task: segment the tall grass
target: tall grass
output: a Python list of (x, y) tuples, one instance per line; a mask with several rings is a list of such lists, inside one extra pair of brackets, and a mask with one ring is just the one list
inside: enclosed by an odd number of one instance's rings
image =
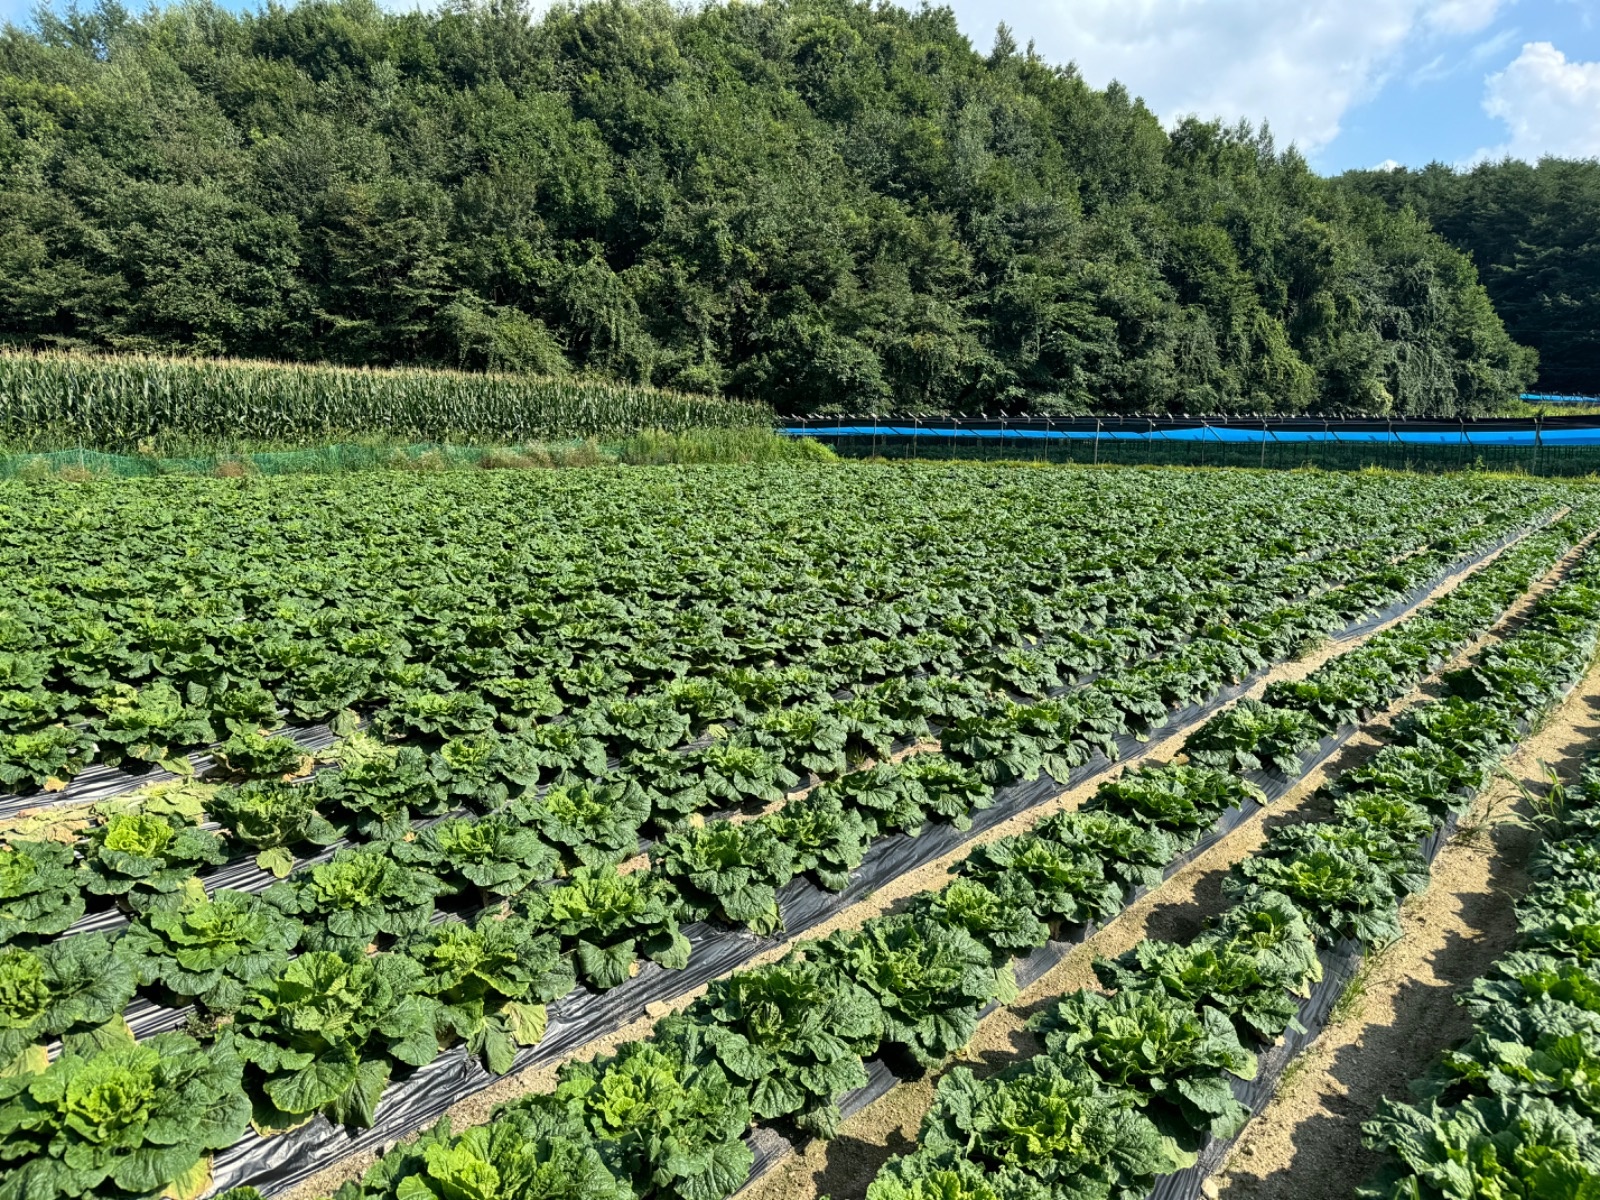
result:
[(99, 357), (57, 353), (0, 352), (0, 443), (12, 450), (52, 450), (76, 447), (112, 452), (187, 455), (227, 452), (236, 447), (288, 449), (367, 439), (391, 443), (502, 443), (624, 437), (649, 428), (674, 433), (694, 428), (771, 426), (774, 416), (766, 407), (725, 398), (697, 396), (623, 383), (420, 369), (381, 369), (133, 356)]

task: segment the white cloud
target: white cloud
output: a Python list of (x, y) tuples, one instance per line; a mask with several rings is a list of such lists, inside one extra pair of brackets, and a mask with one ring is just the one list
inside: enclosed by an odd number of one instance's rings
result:
[(1542, 155), (1585, 158), (1600, 157), (1600, 62), (1571, 62), (1550, 41), (1525, 44), (1517, 58), (1499, 73), (1487, 77), (1483, 110), (1506, 125), (1509, 138), (1499, 146), (1479, 150), (1475, 160), (1494, 159), (1509, 156), (1535, 162)]
[(1032, 36), (1048, 61), (1075, 61), (1088, 81), (1100, 87), (1115, 78), (1144, 99), (1165, 122), (1192, 113), (1208, 118), (1268, 120), (1278, 138), (1314, 152), (1337, 136), (1344, 113), (1373, 95), (1395, 69), (1403, 52), (1420, 43), (1477, 32), (1489, 24), (1507, 0), (1163, 0), (954, 0), (957, 14), (980, 48), (987, 46), (986, 31), (1004, 18), (1023, 40)]
[(1391, 172), (1402, 168), (1403, 164), (1392, 158), (1388, 158), (1372, 167), (1371, 170), (1382, 172)]

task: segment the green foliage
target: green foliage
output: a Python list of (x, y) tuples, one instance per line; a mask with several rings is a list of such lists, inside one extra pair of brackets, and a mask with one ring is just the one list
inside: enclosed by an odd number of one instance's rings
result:
[(1316, 717), (1307, 712), (1273, 707), (1262, 702), (1246, 699), (1210, 720), (1185, 741), (1184, 750), (1195, 764), (1216, 769), (1246, 772), (1270, 768), (1292, 777), (1301, 774), (1301, 755), (1313, 747), (1326, 730)]
[(54, 842), (18, 841), (0, 847), (0, 944), (60, 934), (84, 913), (86, 906), (82, 891), (82, 873), (73, 866), (74, 851), (72, 846)]
[(794, 875), (794, 854), (770, 823), (716, 821), (704, 826), (669, 834), (650, 852), (652, 869), (677, 888), (685, 917), (703, 920), (714, 916), (728, 923), (748, 926), (756, 933), (771, 934), (783, 927), (775, 892)]
[(560, 1123), (523, 1110), (499, 1109), (491, 1124), (472, 1127), (453, 1137), (447, 1117), (409, 1143), (395, 1147), (358, 1181), (347, 1182), (335, 1194), (335, 1200), (512, 1200), (534, 1196), (541, 1200), (635, 1200), (628, 1183), (617, 1177), (594, 1147), (572, 1130), (557, 1128)]
[(248, 992), (219, 1043), (233, 1048), (254, 1070), (250, 1078), (257, 1127), (282, 1129), (300, 1124), (321, 1111), (333, 1122), (358, 1127), (370, 1127), (380, 1097), (395, 1062), (421, 1067), (437, 1056), (440, 1004), (425, 994), (426, 972), (420, 963), (398, 954), (344, 955), (329, 951), (311, 951), (293, 959), (283, 971), (257, 983)]
[(1009, 1000), (1015, 996), (1015, 983), (1009, 966), (994, 967), (989, 951), (964, 930), (943, 927), (926, 918), (896, 915), (872, 920), (854, 933), (836, 933), (808, 949), (808, 956), (833, 967), (869, 992), (883, 1012), (884, 1040), (899, 1046), (921, 1067), (935, 1067), (968, 1042), (976, 1029), (979, 1013), (990, 1000)]
[(546, 1022), (544, 1003), (566, 995), (576, 983), (571, 963), (561, 955), (559, 941), (524, 918), (487, 913), (470, 926), (456, 921), (434, 926), (405, 945), (405, 953), (422, 965), (425, 975), (420, 990), (440, 1001), (440, 1029), (464, 1041), (469, 1054), (479, 1057), (489, 1071), (501, 1075), (511, 1068), (516, 1046), (533, 1046), (542, 1038)]
[(1525, 1197), (1590, 1196), (1600, 1189), (1600, 1132), (1584, 1117), (1564, 1112), (1545, 1098), (1481, 1097), (1448, 1109), (1434, 1105), (1422, 1110), (1382, 1099), (1377, 1116), (1362, 1126), (1369, 1145), (1390, 1151), (1400, 1162), (1358, 1194), (1366, 1200), (1440, 1200), (1461, 1195), (1492, 1195)]
[(532, 828), (571, 865), (596, 866), (618, 863), (638, 853), (641, 828), (651, 815), (649, 799), (638, 785), (626, 780), (604, 782), (569, 778), (553, 784), (541, 795), (527, 797), (515, 802), (511, 810), (514, 818)]
[(695, 1064), (650, 1041), (624, 1044), (615, 1056), (562, 1066), (554, 1097), (530, 1100), (528, 1107), (536, 1110), (547, 1105), (564, 1108), (628, 1174), (637, 1190), (668, 1200), (719, 1200), (737, 1190), (747, 1178), (754, 1157), (741, 1138), (752, 1118), (748, 1100), (716, 1063)]
[(918, 1178), (962, 1159), (998, 1173), (1003, 1189), (1011, 1171), (1036, 1180), (1048, 1187), (1047, 1195), (1102, 1200), (1137, 1200), (1150, 1192), (1156, 1175), (1170, 1173), (1192, 1163), (1194, 1158), (1183, 1154), (1134, 1108), (1130, 1093), (1105, 1087), (1086, 1069), (1069, 1070), (1042, 1056), (995, 1077), (980, 1081), (966, 1067), (957, 1067), (940, 1080), (935, 1100), (924, 1120), (917, 1154), (891, 1175)]
[(420, 829), (414, 841), (399, 841), (388, 844), (399, 862), (417, 865), (445, 883), (450, 892), (472, 891), (487, 901), (517, 895), (534, 884), (554, 877), (560, 867), (560, 856), (533, 830), (524, 827), (504, 814), (479, 817), (448, 818)]
[(876, 1052), (883, 1034), (883, 1011), (866, 991), (840, 974), (793, 952), (779, 963), (743, 971), (712, 984), (706, 995), (687, 1010), (658, 1024), (654, 1037), (665, 1046), (678, 1047), (685, 1058), (716, 1062), (750, 1094), (753, 1115), (765, 1120), (791, 1118), (801, 1130), (823, 1137), (835, 1136), (840, 1118), (837, 1102), (844, 1093), (867, 1084), (863, 1060)]
[(102, 934), (68, 937), (32, 950), (13, 945), (0, 948), (0, 1071), (25, 1051), (64, 1035), (68, 1038), (119, 1019), (124, 1006), (132, 996), (136, 982), (133, 971)]
[(1109, 1086), (1128, 1090), (1164, 1133), (1189, 1150), (1198, 1150), (1209, 1136), (1226, 1139), (1236, 1136), (1251, 1114), (1233, 1095), (1227, 1076), (1252, 1079), (1256, 1071), (1256, 1055), (1244, 1049), (1228, 1015), (1206, 1006), (1197, 1010), (1189, 1001), (1150, 989), (1106, 995), (1089, 991), (1075, 992), (1029, 1020), (1031, 1028), (1044, 1032), (1047, 1053), (1064, 1064), (1084, 1063)]
[(339, 850), (330, 861), (302, 869), (285, 882), (274, 885), (264, 894), (267, 901), (289, 916), (303, 919), (302, 943), (309, 949), (361, 952), (380, 940), (415, 933), (426, 927), (434, 910), (434, 898), (443, 888), (437, 877), (399, 862), (385, 844)]
[(614, 866), (578, 867), (569, 877), (548, 891), (528, 893), (522, 901), (531, 919), (559, 934), (564, 948), (571, 949), (580, 978), (599, 991), (616, 987), (634, 974), (638, 957), (646, 957), (672, 970), (687, 966), (690, 945), (678, 928), (676, 893), (665, 880), (650, 871), (619, 874)]
[(163, 1033), (137, 1045), (124, 1040), (84, 1056), (67, 1049), (41, 1073), (0, 1076), (0, 1162), (7, 1163), (6, 1194), (20, 1198), (92, 1197), (113, 1200), (153, 1197), (172, 1187), (182, 1194), (198, 1193), (193, 1174), (204, 1169), (210, 1151), (229, 1146), (244, 1134), (250, 1111), (240, 1081), (240, 1062), (224, 1049), (202, 1048), (184, 1034)]
[(262, 897), (222, 888), (209, 896), (185, 894), (180, 905), (158, 907), (137, 917), (118, 940), (118, 952), (132, 965), (144, 985), (159, 985), (169, 999), (178, 1004), (198, 1002), (214, 1013), (226, 1013), (242, 1002), (246, 988), (280, 972), (300, 939), (302, 924)]
[(133, 911), (174, 901), (173, 894), (184, 888), (200, 868), (219, 865), (228, 859), (226, 844), (217, 833), (190, 825), (178, 824), (162, 816), (140, 812), (115, 814), (91, 830), (85, 845), (85, 887), (90, 893), (120, 897)]
[[(222, 15), (194, 31), (177, 8), (83, 24), (52, 15), (7, 42), (8, 112), (1, 334), (12, 344), (468, 368), (493, 374), (355, 371), (123, 359), (102, 367), (74, 358), (0, 362), (5, 428), (129, 447), (157, 432), (306, 439), (351, 431), (438, 441), (761, 424), (748, 406), (649, 390), (639, 384), (763, 399), (786, 411), (1303, 411), (1487, 412), (1512, 400), (1533, 364), (1505, 335), (1470, 262), (1418, 220), (1316, 178), (1301, 155), (1258, 130), (1186, 119), (1169, 131), (1120, 86), (1097, 92), (1078, 75), (1016, 50), (977, 52), (946, 11), (812, 3), (800, 9), (768, 2), (737, 13), (605, 5), (544, 13), (394, 13), (356, 6)], [(190, 151), (188, 174), (151, 170)]]

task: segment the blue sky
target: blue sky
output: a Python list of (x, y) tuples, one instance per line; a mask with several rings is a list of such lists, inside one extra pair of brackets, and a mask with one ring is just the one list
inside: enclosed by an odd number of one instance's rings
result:
[[(1600, 0), (950, 0), (964, 30), (981, 50), (990, 47), (997, 22), (1007, 21), (1020, 44), (1032, 40), (1047, 61), (1076, 62), (1086, 79), (1099, 86), (1118, 78), (1168, 122), (1187, 113), (1269, 122), (1281, 144), (1296, 143), (1323, 172), (1394, 163), (1419, 166), (1435, 159), (1459, 165), (1507, 154), (1531, 160), (1545, 154), (1600, 158)], [(0, 0), (0, 18), (25, 21), (34, 0)], [(406, 7), (426, 0), (385, 0)]]
[(964, 29), (980, 47), (990, 45), (994, 23), (1005, 20), (1021, 43), (1032, 38), (1047, 60), (1076, 62), (1086, 79), (1099, 86), (1117, 77), (1168, 121), (1185, 113), (1269, 121), (1281, 144), (1293, 141), (1324, 172), (1394, 163), (1419, 166), (1435, 160), (1461, 165), (1483, 157), (1600, 156), (1600, 0), (980, 0), (953, 0)]

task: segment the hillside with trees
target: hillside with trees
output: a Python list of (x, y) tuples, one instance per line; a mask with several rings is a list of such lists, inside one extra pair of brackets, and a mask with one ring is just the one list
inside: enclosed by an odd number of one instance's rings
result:
[(1540, 352), (1539, 391), (1600, 395), (1600, 161), (1545, 158), (1537, 166), (1514, 160), (1482, 164), (1464, 172), (1437, 163), (1420, 170), (1351, 172), (1341, 180), (1353, 193), (1380, 198), (1397, 209), (1409, 206), (1454, 245), (1471, 256), (1495, 306), (1515, 340)]
[(1322, 179), (1263, 130), (1187, 121), (1169, 131), (1120, 86), (1094, 90), (1069, 66), (1050, 65), (1002, 27), (987, 54), (971, 47), (949, 10), (820, 0), (764, 0), (679, 12), (657, 0), (600, 0), (535, 16), (512, 3), (457, 4), (426, 13), (387, 13), (366, 0), (274, 6), (240, 15), (197, 0), (136, 16), (113, 3), (37, 19), (0, 35), (0, 344), (577, 373), (767, 400), (789, 412), (1319, 411), (1454, 415), (1493, 411), (1533, 378), (1534, 356), (1510, 340), (1468, 257), (1430, 230), (1425, 215)]

